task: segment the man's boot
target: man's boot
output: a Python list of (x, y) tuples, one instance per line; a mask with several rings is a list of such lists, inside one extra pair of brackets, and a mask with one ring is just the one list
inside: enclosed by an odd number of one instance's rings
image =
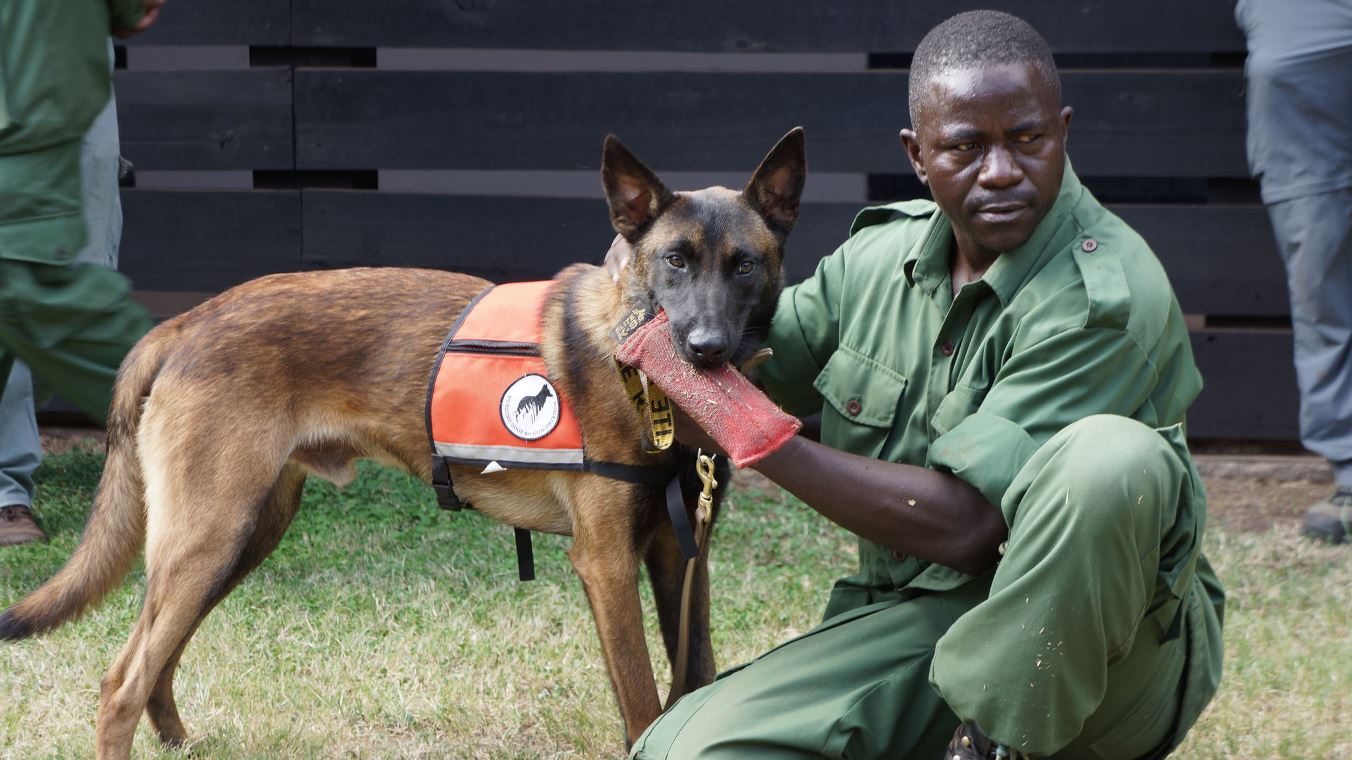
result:
[(1345, 543), (1352, 532), (1352, 486), (1339, 486), (1333, 496), (1311, 506), (1305, 514), (1302, 524), (1302, 532), (1307, 536), (1335, 544)]
[(1032, 756), (998, 744), (986, 736), (972, 720), (961, 724), (956, 731), (945, 753), (943, 760), (1031, 760)]
[(0, 506), (0, 546), (16, 545), (45, 540), (47, 536), (37, 524), (29, 507), (24, 505)]

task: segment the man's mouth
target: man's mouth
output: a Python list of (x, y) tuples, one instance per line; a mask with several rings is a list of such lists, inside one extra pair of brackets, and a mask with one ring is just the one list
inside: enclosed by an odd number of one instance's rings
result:
[(1030, 207), (1026, 204), (1020, 203), (997, 203), (982, 206), (978, 208), (976, 216), (987, 223), (998, 224), (1008, 223), (1017, 219)]

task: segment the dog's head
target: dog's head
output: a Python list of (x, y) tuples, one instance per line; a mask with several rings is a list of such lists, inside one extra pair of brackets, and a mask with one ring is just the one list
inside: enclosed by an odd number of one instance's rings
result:
[(614, 136), (606, 137), (601, 175), (614, 228), (634, 249), (627, 271), (628, 285), (652, 306), (667, 310), (674, 343), (684, 359), (708, 369), (730, 361), (738, 364), (755, 351), (768, 328), (784, 279), (782, 266), (785, 240), (797, 221), (806, 168), (803, 130), (795, 127), (772, 148), (741, 192), (718, 186), (690, 192), (672, 192)]

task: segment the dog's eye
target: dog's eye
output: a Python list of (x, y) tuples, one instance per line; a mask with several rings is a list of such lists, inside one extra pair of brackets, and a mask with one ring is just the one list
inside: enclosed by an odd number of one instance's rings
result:
[(687, 266), (684, 257), (678, 254), (670, 254), (664, 258), (671, 267), (678, 269), (683, 269)]
[(747, 275), (753, 272), (756, 267), (756, 262), (749, 260), (745, 260), (738, 266), (737, 273), (740, 275)]

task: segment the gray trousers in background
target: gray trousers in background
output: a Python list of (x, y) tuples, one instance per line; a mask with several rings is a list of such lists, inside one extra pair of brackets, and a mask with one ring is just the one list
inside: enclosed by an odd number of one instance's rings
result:
[(1338, 485), (1352, 488), (1352, 188), (1289, 199), (1266, 205), (1286, 267), (1292, 308), (1295, 348), (1295, 365), (1301, 397), (1300, 426), (1303, 446), (1331, 461)]
[[(83, 138), (81, 154), (82, 203), (88, 234), (88, 243), (77, 255), (77, 260), (116, 268), (122, 228), (122, 214), (118, 185), (120, 152), (115, 100), (111, 99)], [(20, 504), (31, 507), (34, 493), (33, 474), (41, 462), (41, 448), (35, 416), (35, 400), (31, 374), (23, 362), (15, 360), (0, 398), (0, 506)]]

